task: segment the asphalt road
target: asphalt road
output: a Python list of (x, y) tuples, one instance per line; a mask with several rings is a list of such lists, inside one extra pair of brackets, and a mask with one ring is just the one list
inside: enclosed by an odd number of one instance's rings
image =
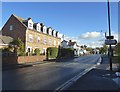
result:
[(72, 78), (78, 74), (86, 69), (91, 67), (98, 62), (100, 55), (90, 55), (88, 56), (84, 56), (77, 58), (65, 61), (66, 62), (57, 62), (49, 64), (40, 64), (36, 66), (31, 67), (19, 68), (19, 69), (3, 71), (2, 74), (2, 89), (5, 90), (54, 90), (64, 83)]

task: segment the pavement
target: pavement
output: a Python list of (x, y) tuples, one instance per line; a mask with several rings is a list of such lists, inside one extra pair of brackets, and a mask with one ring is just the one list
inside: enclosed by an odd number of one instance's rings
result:
[(50, 64), (55, 62), (53, 61), (36, 61), (38, 62), (33, 62), (25, 63), (14, 65), (10, 65), (2, 66), (2, 70), (4, 71), (5, 70), (9, 70), (14, 69), (23, 68), (27, 67), (36, 66), (40, 64)]
[(37, 66), (41, 64), (49, 64), (57, 62), (62, 62), (60, 61), (64, 62), (68, 61), (72, 60), (71, 61), (75, 58), (78, 58), (76, 57), (70, 57), (72, 58), (59, 59), (55, 60), (55, 59), (40, 61), (32, 62), (22, 63), (22, 64), (8, 65), (2, 66), (2, 70), (5, 71), (3, 70), (8, 70), (15, 69), (28, 67)]
[[(107, 56), (102, 56), (102, 60), (101, 65), (99, 65), (94, 68), (90, 71), (77, 80), (74, 84), (68, 87), (67, 89), (61, 91), (72, 91), (70, 90), (74, 91), (77, 90), (81, 92), (85, 91), (86, 92), (86, 91), (89, 92), (89, 91), (92, 92), (100, 92), (98, 91), (105, 92), (103, 91), (108, 92), (120, 92), (120, 72), (112, 71), (109, 70), (109, 60)], [(114, 64), (113, 69), (117, 67)]]

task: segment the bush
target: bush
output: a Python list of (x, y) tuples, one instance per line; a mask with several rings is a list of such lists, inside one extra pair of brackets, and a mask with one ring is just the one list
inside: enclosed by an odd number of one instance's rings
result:
[(38, 48), (37, 47), (34, 51), (35, 55), (40, 55), (40, 49)]
[(51, 47), (47, 48), (47, 54), (46, 52), (47, 56), (47, 59), (52, 58), (52, 59), (56, 59), (58, 55), (58, 48), (54, 47)]
[(26, 56), (26, 53), (24, 52), (22, 52), (17, 55), (19, 56)]
[(72, 57), (74, 57), (74, 50), (70, 48), (61, 48), (60, 53), (61, 53), (59, 57), (67, 58)]

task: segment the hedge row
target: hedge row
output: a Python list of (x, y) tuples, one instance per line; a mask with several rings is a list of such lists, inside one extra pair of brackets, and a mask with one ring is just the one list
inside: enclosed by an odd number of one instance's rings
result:
[(68, 58), (69, 57), (73, 57), (74, 55), (74, 50), (70, 48), (61, 48), (60, 51), (60, 56), (58, 57)]
[(58, 48), (54, 47), (51, 47), (47, 48), (47, 59), (51, 59), (62, 58), (67, 58), (75, 56), (74, 55), (74, 50), (70, 48)]
[(52, 58), (53, 59), (57, 58), (58, 54), (58, 48), (54, 47), (51, 47), (47, 48), (47, 54), (46, 52), (47, 58), (48, 59)]

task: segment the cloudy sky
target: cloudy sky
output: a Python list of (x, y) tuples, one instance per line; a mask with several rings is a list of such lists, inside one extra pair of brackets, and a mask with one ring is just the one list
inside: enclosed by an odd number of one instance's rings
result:
[[(44, 23), (47, 27), (51, 27), (57, 31), (58, 31), (66, 36), (65, 37), (64, 39), (68, 40), (72, 39), (73, 41), (77, 41), (79, 45), (86, 45), (92, 47), (101, 46), (103, 43), (105, 38), (104, 35), (105, 32), (108, 32), (107, 12), (107, 3), (105, 2), (70, 2), (47, 2), (36, 2), (32, 3), (28, 2), (21, 2), (23, 3), (18, 2), (14, 3), (15, 2), (9, 3), (11, 2), (3, 2), (2, 5), (2, 26), (3, 26), (10, 16), (12, 14), (14, 14), (23, 18), (26, 19), (29, 17), (33, 18), (33, 22), (37, 22)], [(118, 3), (116, 2), (112, 2), (110, 3), (111, 15), (111, 27), (112, 35), (115, 35), (115, 38), (117, 38), (118, 30)]]

